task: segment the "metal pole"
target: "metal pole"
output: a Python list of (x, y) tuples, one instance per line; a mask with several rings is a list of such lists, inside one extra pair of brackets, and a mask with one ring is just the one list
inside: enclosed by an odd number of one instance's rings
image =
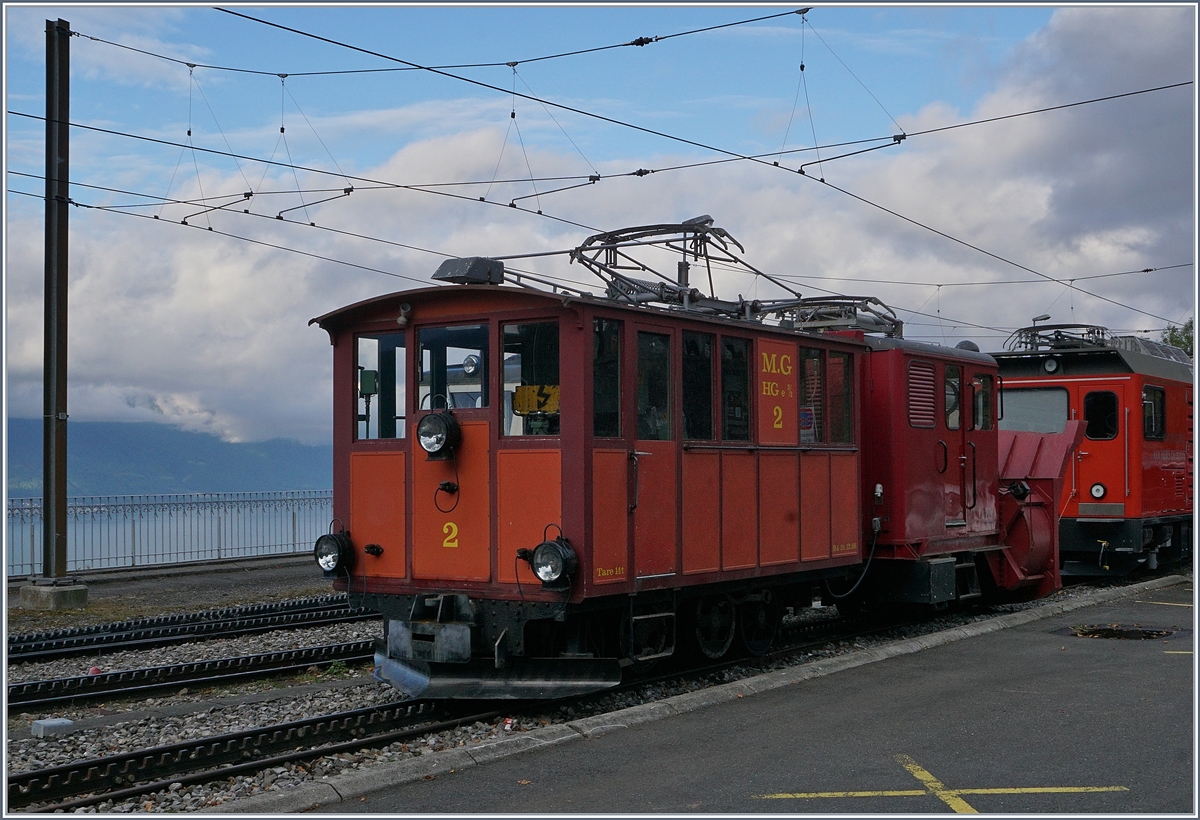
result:
[(45, 308), (44, 380), (43, 577), (56, 581), (65, 577), (67, 562), (66, 521), (67, 419), (67, 325), (69, 154), (69, 54), (70, 23), (46, 20), (47, 59), (46, 64)]

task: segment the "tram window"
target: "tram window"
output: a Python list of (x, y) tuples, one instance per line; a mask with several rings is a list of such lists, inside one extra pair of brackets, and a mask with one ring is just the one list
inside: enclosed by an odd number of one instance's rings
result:
[(423, 328), (418, 331), (420, 375), (418, 408), (424, 410), (450, 408), (480, 408), (488, 406), (488, 358), (487, 325), (476, 325)]
[(1086, 435), (1088, 439), (1097, 440), (1109, 440), (1115, 438), (1119, 431), (1118, 400), (1115, 393), (1108, 391), (1096, 391), (1085, 395), (1083, 406), (1086, 425)]
[(619, 437), (621, 433), (620, 406), (621, 323), (605, 319), (593, 319), (593, 435), (597, 437)]
[(991, 430), (993, 425), (993, 377), (989, 375), (976, 375), (973, 416), (974, 429), (981, 430)]
[(357, 341), (356, 392), (356, 436), (357, 440), (401, 438), (406, 434), (404, 418), (406, 402), (404, 333), (359, 336)]
[(682, 358), (684, 438), (692, 440), (709, 440), (713, 438), (713, 349), (714, 339), (712, 335), (685, 331), (682, 336), (683, 348)]
[(852, 405), (853, 400), (851, 356), (847, 353), (829, 352), (828, 357), (829, 430), (829, 439), (831, 443), (852, 443), (853, 422)]
[(961, 397), (962, 381), (960, 367), (952, 365), (947, 365), (945, 371), (944, 391), (945, 401), (945, 412), (946, 428), (956, 430), (960, 428), (961, 420)]
[(643, 440), (671, 440), (671, 340), (669, 335), (639, 331), (637, 335), (637, 353), (638, 359), (637, 382), (637, 438)]
[(750, 440), (750, 340), (725, 337), (722, 341), (721, 391), (722, 395), (722, 438), (726, 440), (745, 441)]
[(1159, 387), (1145, 386), (1142, 395), (1144, 434), (1144, 438), (1150, 440), (1163, 440), (1165, 436), (1165, 390)]
[(801, 352), (801, 401), (799, 421), (800, 440), (801, 444), (814, 443), (821, 443), (825, 442), (824, 427), (824, 378), (822, 363), (822, 351), (803, 348)]
[(558, 435), (560, 431), (559, 401), (560, 395), (559, 364), (559, 338), (558, 323), (551, 321), (505, 325), (502, 331), (503, 353), (503, 434), (512, 436), (533, 435)]
[(1049, 433), (1060, 433), (1065, 429), (1069, 410), (1069, 397), (1066, 389), (1056, 387), (1052, 388), (1004, 388), (1004, 417), (1000, 420), (999, 427), (1004, 430)]

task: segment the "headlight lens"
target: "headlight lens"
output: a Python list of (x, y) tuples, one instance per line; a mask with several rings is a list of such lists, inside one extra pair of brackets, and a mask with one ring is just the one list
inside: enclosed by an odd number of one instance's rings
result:
[(457, 422), (449, 412), (429, 413), (418, 422), (416, 433), (419, 445), (432, 457), (438, 457), (447, 458), (452, 451), (458, 446), (461, 438), (461, 432)]
[(320, 568), (326, 572), (330, 572), (340, 568), (348, 569), (352, 561), (353, 555), (352, 548), (347, 537), (341, 533), (321, 535), (317, 540), (314, 549), (314, 557)]
[(578, 564), (573, 548), (563, 540), (557, 540), (543, 542), (534, 550), (531, 563), (532, 568), (536, 576), (546, 585), (552, 585), (565, 582), (568, 576), (574, 574)]
[(1106, 493), (1106, 487), (1101, 483), (1094, 483), (1090, 489), (1091, 496), (1096, 499), (1100, 499), (1104, 497)]

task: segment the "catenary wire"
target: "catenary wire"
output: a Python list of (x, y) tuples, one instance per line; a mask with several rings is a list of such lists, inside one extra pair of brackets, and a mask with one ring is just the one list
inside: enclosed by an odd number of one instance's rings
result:
[[(632, 41), (576, 50), (520, 60), (431, 66), (428, 68), (445, 69), (480, 68), (511, 66), (544, 61), (626, 47), (639, 47), (675, 38), (797, 14), (801, 14), (809, 9), (784, 12), (666, 35), (650, 37), (639, 37)], [(205, 64), (168, 56), (71, 30), (71, 35), (190, 67), (267, 76), (281, 76), (280, 72)], [(287, 72), (285, 76), (321, 76), (396, 72), (422, 70), (423, 67), (408, 66), (380, 69), (353, 69), (303, 72)]]
[[(270, 165), (324, 175), (342, 177), (346, 179), (363, 181), (385, 188), (416, 191), (471, 202), (481, 202), (478, 198), (417, 186), (394, 183), (321, 169), (307, 167), (296, 164), (264, 159), (212, 149), (196, 147), (194, 150), (221, 156), (229, 156)], [(67, 123), (71, 127), (163, 145), (179, 147), (181, 143), (75, 123)], [(517, 210), (523, 213), (540, 216), (547, 219), (598, 233), (598, 228), (549, 214), (539, 213), (528, 209), (496, 202), (484, 201), (489, 205)], [(9, 110), (9, 114), (36, 120), (45, 121), (45, 117)], [(528, 180), (516, 180), (522, 182)]]

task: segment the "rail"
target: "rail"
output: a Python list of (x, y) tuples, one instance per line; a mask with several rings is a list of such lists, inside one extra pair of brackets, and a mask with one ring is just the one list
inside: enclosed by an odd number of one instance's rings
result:
[[(70, 497), (67, 506), (67, 569), (69, 573), (307, 552), (319, 535), (326, 532), (332, 515), (332, 490)], [(7, 505), (6, 548), (8, 578), (42, 574), (43, 511), (41, 498), (10, 498)]]

